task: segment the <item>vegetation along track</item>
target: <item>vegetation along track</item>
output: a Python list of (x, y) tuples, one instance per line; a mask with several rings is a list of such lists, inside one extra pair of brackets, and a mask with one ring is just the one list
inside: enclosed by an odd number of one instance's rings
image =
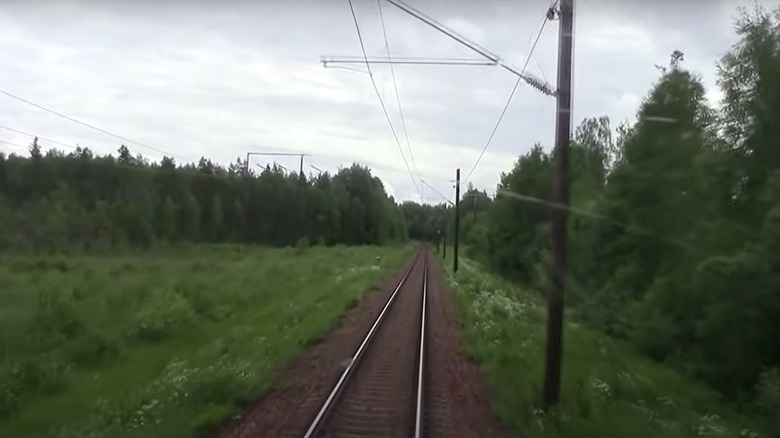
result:
[(416, 256), (411, 266), (401, 279), (329, 394), (321, 403), (319, 410), (308, 426), (303, 436), (307, 438), (322, 437), (418, 437), (423, 436), (423, 420), (426, 306), (428, 284), (428, 259), (427, 248), (423, 248)]

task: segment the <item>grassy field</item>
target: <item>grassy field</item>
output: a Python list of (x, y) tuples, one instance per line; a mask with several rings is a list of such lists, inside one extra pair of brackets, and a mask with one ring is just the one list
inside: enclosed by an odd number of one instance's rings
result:
[(413, 247), (352, 247), (293, 249), (269, 249), (232, 246), (204, 246), (112, 257), (32, 257), (4, 258), (0, 268), (0, 437), (186, 437), (218, 422), (271, 385), (270, 374), (337, 321), (344, 310), (357, 304), (360, 295), (399, 268)]
[(467, 340), (465, 353), (481, 367), (496, 398), (498, 413), (511, 430), (526, 438), (543, 437), (601, 438), (606, 437), (637, 438), (660, 437), (760, 437), (754, 426), (731, 407), (720, 402), (717, 395), (703, 386), (643, 357), (625, 345), (569, 320), (565, 330), (564, 364), (562, 402), (557, 414), (545, 414), (539, 409), (544, 355), (544, 335), (546, 314), (539, 293), (521, 290), (497, 277), (487, 274), (474, 262), (462, 259), (459, 271), (454, 275), (448, 270), (448, 280), (458, 303)]

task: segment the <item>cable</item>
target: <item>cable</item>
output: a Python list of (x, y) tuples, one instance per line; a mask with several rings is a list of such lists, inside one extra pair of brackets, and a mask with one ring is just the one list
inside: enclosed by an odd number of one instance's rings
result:
[(0, 143), (21, 149), (27, 149), (23, 146), (19, 145), (15, 143), (9, 142), (4, 140), (0, 140)]
[[(522, 76), (528, 65), (535, 49), (540, 39), (543, 30), (547, 22), (550, 21), (550, 16), (546, 14), (531, 48), (520, 73), (521, 77), (518, 78), (508, 98), (492, 131), (480, 153), (476, 161), (462, 182), (463, 185), (468, 181), (484, 155), (498, 129), (518, 87), (523, 78)], [(557, 4), (559, 0), (555, 0), (550, 9), (554, 8)]]
[(417, 168), (409, 138), (404, 115), (400, 99), (400, 97), (391, 56), (389, 46), (381, 3), (382, 0), (377, 0), (385, 45), (387, 53), (395, 94), (403, 129), (404, 134), (409, 154), (414, 170), (414, 172), (418, 179), (420, 178), (418, 169)]
[(429, 184), (424, 180), (421, 177), (420, 180), (423, 184), (431, 189), (438, 195), (443, 199), (449, 203), (449, 204), (454, 205), (454, 203), (435, 188)]
[(0, 125), (0, 128), (8, 130), (19, 134), (26, 135), (32, 137), (36, 137), (40, 140), (74, 149), (77, 147), (69, 144), (37, 136), (37, 135), (6, 126)]
[(396, 0), (387, 0), (388, 2), (437, 30), (462, 44), (484, 57), (490, 60), (494, 63), (498, 63), (500, 58), (483, 47), (461, 35), (453, 30), (447, 28), (442, 24), (432, 18), (428, 17), (420, 11), (403, 2)]
[(181, 158), (163, 150), (150, 146), (144, 144), (87, 123), (81, 121), (33, 102), (0, 89), (0, 93), (12, 98), (20, 101), (70, 121), (105, 134), (153, 151), (157, 152), (164, 155), (173, 157), (181, 160)]
[(356, 29), (359, 41), (365, 62), (373, 87), (380, 102), (382, 109), (387, 120), (396, 143), (398, 147), (408, 172), (418, 194), (420, 194), (420, 190), (410, 168), (399, 139), (393, 126), (387, 110), (373, 77), (363, 41), (358, 22), (353, 5), (352, 0), (348, 0), (351, 12)]

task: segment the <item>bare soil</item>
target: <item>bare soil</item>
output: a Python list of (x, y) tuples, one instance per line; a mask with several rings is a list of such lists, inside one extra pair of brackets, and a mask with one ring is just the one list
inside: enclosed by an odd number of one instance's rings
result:
[(494, 413), (486, 387), (483, 383), (478, 367), (460, 354), (463, 340), (454, 299), (446, 288), (441, 263), (451, 262), (451, 258), (443, 261), (431, 250), (429, 267), (428, 314), (429, 321), (428, 334), (426, 405), (429, 413), (426, 417), (426, 436), (434, 438), (443, 437), (472, 438), (500, 438), (509, 436), (508, 432), (502, 427)]

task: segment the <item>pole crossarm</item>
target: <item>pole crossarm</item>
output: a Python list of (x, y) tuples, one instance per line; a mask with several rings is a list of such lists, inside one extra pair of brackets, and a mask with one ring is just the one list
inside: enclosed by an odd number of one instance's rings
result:
[(388, 58), (370, 57), (366, 59), (353, 56), (332, 56), (330, 57), (321, 57), (320, 61), (326, 69), (329, 65), (344, 64), (389, 64), (455, 66), (499, 66), (519, 77), (531, 87), (549, 96), (556, 96), (557, 92), (550, 85), (538, 78), (527, 73), (521, 73), (516, 67), (497, 61), (463, 58), (408, 58), (398, 57)]
[(249, 162), (250, 156), (292, 156), (301, 157), (301, 171), (302, 173), (303, 162), (303, 158), (311, 155), (307, 153), (296, 153), (274, 152), (247, 152), (246, 157), (246, 161), (244, 167), (244, 172), (249, 172)]
[(353, 56), (331, 56), (329, 57), (321, 57), (320, 61), (325, 68), (332, 64), (364, 64), (367, 62), (371, 64), (388, 64), (429, 65), (472, 66), (493, 66), (497, 65), (495, 62), (478, 59), (460, 58), (423, 58), (401, 57), (369, 57), (366, 59)]
[(249, 156), (302, 156), (310, 156), (310, 154), (306, 153), (286, 153), (264, 152), (250, 152), (246, 154)]

